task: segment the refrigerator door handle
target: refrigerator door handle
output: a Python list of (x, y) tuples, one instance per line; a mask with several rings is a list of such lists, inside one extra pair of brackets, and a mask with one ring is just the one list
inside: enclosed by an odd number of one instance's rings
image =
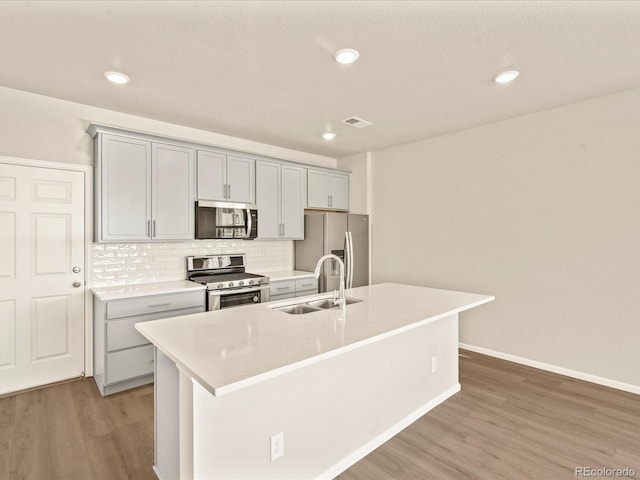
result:
[(354, 265), (354, 257), (352, 233), (353, 232), (349, 231), (349, 256), (350, 260), (349, 277), (349, 288), (353, 288)]
[(350, 288), (349, 283), (349, 273), (351, 266), (351, 259), (349, 247), (349, 233), (347, 230), (345, 233), (345, 259), (344, 257), (345, 265), (345, 279), (344, 277), (345, 289)]

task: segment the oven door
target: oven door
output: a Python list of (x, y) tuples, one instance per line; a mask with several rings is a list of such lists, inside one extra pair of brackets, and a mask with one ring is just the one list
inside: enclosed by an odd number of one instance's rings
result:
[(236, 289), (208, 291), (207, 308), (209, 311), (235, 307), (257, 303), (261, 303), (269, 301), (270, 291), (270, 285), (263, 285), (259, 286)]

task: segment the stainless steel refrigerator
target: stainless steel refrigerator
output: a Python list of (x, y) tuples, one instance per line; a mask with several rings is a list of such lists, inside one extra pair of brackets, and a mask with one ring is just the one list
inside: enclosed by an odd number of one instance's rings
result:
[[(305, 213), (304, 222), (304, 240), (295, 241), (295, 266), (296, 270), (314, 271), (318, 260), (324, 255), (332, 253), (341, 258), (345, 262), (346, 288), (369, 285), (369, 215), (326, 212), (317, 213)], [(319, 292), (325, 292), (339, 289), (339, 266), (336, 260), (326, 260), (319, 280)]]

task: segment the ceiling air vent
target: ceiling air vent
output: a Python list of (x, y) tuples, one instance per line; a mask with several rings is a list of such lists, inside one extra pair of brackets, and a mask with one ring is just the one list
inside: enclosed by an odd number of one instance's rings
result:
[(372, 125), (372, 123), (363, 119), (353, 116), (346, 119), (342, 120), (342, 123), (352, 126), (356, 128), (362, 128), (367, 127)]

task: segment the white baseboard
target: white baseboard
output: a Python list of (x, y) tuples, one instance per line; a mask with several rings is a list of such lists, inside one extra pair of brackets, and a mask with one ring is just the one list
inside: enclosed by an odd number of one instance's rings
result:
[(534, 360), (485, 348), (462, 343), (458, 343), (460, 348), (489, 356), (528, 366), (539, 369), (593, 383), (616, 389), (640, 395), (640, 386), (626, 383), (562, 367), (557, 366)]
[(333, 479), (397, 434), (417, 420), (425, 414), (461, 390), (460, 383), (457, 384), (431, 400), (413, 412), (409, 414), (370, 441), (368, 442), (318, 477), (320, 479)]

